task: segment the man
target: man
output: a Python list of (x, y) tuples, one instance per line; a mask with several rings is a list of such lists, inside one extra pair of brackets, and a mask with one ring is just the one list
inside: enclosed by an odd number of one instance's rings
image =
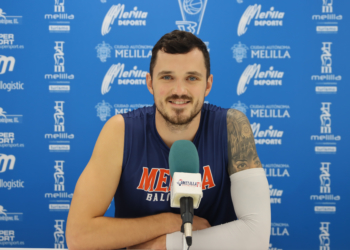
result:
[[(182, 240), (180, 230), (182, 221), (178, 209), (170, 208), (169, 193), (170, 179), (168, 161), (169, 149), (176, 140), (191, 140), (199, 151), (200, 169), (203, 179), (203, 198), (198, 209), (194, 210), (195, 214), (193, 225), (193, 244), (190, 249), (267, 249), (269, 244), (270, 228), (270, 205), (268, 184), (255, 148), (254, 138), (248, 120), (244, 114), (234, 109), (228, 110), (204, 103), (204, 97), (208, 95), (212, 87), (213, 77), (210, 73), (209, 55), (205, 44), (193, 34), (182, 31), (174, 31), (163, 36), (153, 48), (150, 66), (150, 74), (146, 75), (147, 88), (154, 97), (155, 105), (112, 117), (104, 126), (96, 143), (91, 159), (77, 182), (68, 218), (66, 234), (69, 249), (113, 249), (120, 248), (149, 249), (182, 249)], [(114, 195), (115, 201), (115, 218), (103, 217)]]

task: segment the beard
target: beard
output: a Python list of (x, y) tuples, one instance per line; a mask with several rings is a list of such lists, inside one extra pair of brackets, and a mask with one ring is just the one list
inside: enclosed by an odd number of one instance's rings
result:
[[(161, 115), (169, 125), (178, 127), (181, 126), (185, 126), (192, 122), (192, 121), (200, 112), (202, 108), (204, 101), (200, 106), (199, 100), (197, 100), (197, 102), (193, 104), (193, 108), (190, 112), (190, 115), (186, 115), (184, 114), (185, 110), (183, 109), (176, 109), (174, 110), (175, 114), (171, 116), (166, 110), (163, 103), (161, 103), (158, 106), (154, 97), (154, 101), (157, 109)], [(192, 98), (185, 96), (172, 95), (166, 99), (166, 103), (168, 103), (170, 99), (174, 100), (178, 99), (187, 100), (191, 102), (192, 102)]]

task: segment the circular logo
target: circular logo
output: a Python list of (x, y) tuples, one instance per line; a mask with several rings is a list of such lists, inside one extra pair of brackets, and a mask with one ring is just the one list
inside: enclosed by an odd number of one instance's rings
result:
[(183, 3), (184, 11), (185, 9), (186, 13), (193, 15), (198, 14), (201, 10), (203, 6), (203, 1), (201, 0), (184, 0)]

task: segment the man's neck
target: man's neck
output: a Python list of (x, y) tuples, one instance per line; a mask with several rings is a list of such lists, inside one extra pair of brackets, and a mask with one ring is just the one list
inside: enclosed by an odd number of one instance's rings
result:
[(200, 124), (201, 112), (188, 124), (179, 126), (173, 125), (167, 122), (159, 112), (156, 108), (155, 122), (156, 128), (158, 132), (158, 133), (166, 145), (170, 148), (175, 141), (180, 140), (188, 140), (193, 141), (194, 138), (196, 134)]

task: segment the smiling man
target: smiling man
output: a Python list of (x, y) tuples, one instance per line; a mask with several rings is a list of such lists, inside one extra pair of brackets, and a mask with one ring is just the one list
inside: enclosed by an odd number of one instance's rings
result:
[[(153, 48), (150, 66), (150, 72), (146, 77), (147, 87), (154, 98), (154, 106), (141, 108), (122, 115), (116, 115), (107, 122), (101, 132), (97, 141), (91, 158), (77, 183), (68, 217), (66, 233), (69, 250), (82, 249), (114, 249), (118, 248), (141, 249), (182, 249), (182, 240), (180, 230), (182, 221), (179, 214), (179, 209), (170, 208), (170, 176), (168, 162), (169, 149), (176, 140), (191, 140), (198, 150), (200, 162), (200, 172), (202, 176), (203, 196), (200, 206), (196, 209), (193, 224), (193, 244), (191, 249), (267, 249), (269, 244), (271, 218), (268, 183), (255, 148), (254, 138), (247, 117), (239, 111), (232, 109), (225, 109), (209, 104), (204, 104), (204, 99), (211, 91), (213, 80), (210, 70), (209, 54), (205, 44), (191, 33), (183, 31), (174, 31), (163, 36)], [(113, 197), (115, 198), (115, 218), (103, 217)]]

